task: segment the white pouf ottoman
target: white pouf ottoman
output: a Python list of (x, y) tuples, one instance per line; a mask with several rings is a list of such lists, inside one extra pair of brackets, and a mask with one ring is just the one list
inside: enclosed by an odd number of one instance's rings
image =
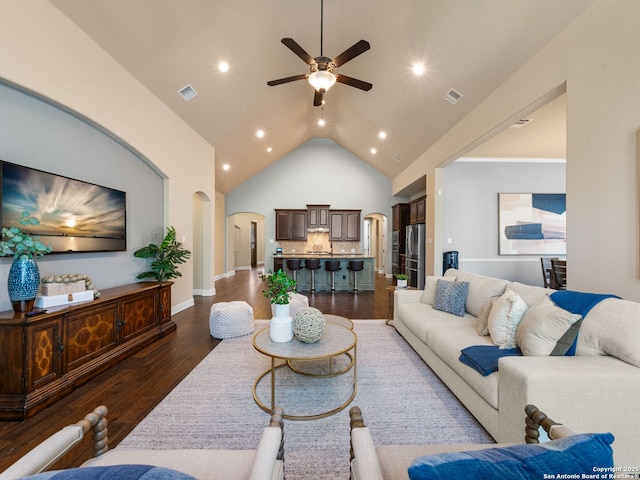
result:
[(222, 339), (231, 338), (250, 334), (254, 332), (254, 319), (252, 307), (247, 303), (243, 301), (234, 301), (230, 302), (219, 302), (212, 305), (209, 319), (211, 336), (215, 338)]
[[(289, 293), (290, 302), (289, 300), (290, 310), (290, 316), (293, 317), (297, 311), (304, 307), (309, 307), (309, 302), (308, 298), (304, 295), (296, 293)], [(272, 316), (275, 316), (275, 305), (271, 303)]]

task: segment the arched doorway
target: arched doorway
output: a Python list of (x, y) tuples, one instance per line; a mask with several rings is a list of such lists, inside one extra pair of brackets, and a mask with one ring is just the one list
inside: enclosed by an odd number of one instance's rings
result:
[(193, 271), (193, 294), (200, 296), (212, 296), (215, 292), (213, 281), (212, 267), (214, 246), (212, 236), (212, 203), (209, 197), (202, 192), (198, 191), (193, 194), (193, 245), (192, 249)]
[(387, 266), (391, 264), (386, 257), (389, 250), (387, 244), (387, 218), (385, 214), (373, 213), (364, 215), (363, 248), (363, 255), (374, 257), (375, 261), (374, 266), (375, 271), (381, 274), (386, 274)]

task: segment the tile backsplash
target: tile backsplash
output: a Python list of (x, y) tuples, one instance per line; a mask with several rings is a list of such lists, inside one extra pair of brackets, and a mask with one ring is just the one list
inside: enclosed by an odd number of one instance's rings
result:
[(280, 241), (275, 245), (282, 248), (284, 253), (304, 253), (316, 251), (329, 252), (333, 246), (333, 253), (360, 253), (360, 242), (329, 242), (329, 233), (323, 232), (309, 232), (307, 238), (307, 242), (297, 241)]

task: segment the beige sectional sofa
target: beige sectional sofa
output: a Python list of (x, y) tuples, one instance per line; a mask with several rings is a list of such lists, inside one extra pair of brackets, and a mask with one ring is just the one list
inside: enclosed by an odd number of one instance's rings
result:
[(394, 325), (397, 330), (494, 438), (499, 443), (521, 443), (523, 410), (527, 404), (539, 405), (551, 418), (560, 418), (578, 432), (610, 432), (615, 435), (614, 456), (617, 466), (640, 466), (640, 454), (636, 442), (640, 422), (640, 304), (616, 298), (608, 298), (597, 303), (581, 321), (574, 356), (522, 355), (499, 358), (497, 372), (485, 376), (460, 361), (461, 350), (471, 345), (494, 345), (492, 336), (480, 336), (477, 329), (478, 316), (493, 298), (499, 298), (508, 288), (526, 303), (525, 308), (534, 313), (553, 291), (542, 288), (452, 269), (444, 273), (448, 280), (469, 283), (463, 317), (435, 309), (433, 305), (437, 278), (428, 277), (425, 290), (396, 290), (394, 294)]

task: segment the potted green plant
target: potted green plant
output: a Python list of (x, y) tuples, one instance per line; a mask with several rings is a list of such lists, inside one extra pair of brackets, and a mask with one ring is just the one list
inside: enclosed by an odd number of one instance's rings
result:
[(176, 231), (174, 227), (168, 226), (166, 235), (160, 245), (151, 243), (146, 246), (139, 249), (134, 252), (135, 258), (153, 259), (150, 265), (151, 270), (143, 272), (137, 275), (137, 279), (152, 279), (162, 283), (173, 278), (182, 276), (178, 269), (178, 265), (183, 264), (190, 258), (191, 252), (185, 249), (182, 244), (176, 240)]
[(39, 236), (26, 233), (23, 229), (40, 224), (39, 220), (24, 210), (18, 220), (21, 227), (13, 225), (8, 228), (2, 227), (2, 241), (0, 241), (0, 256), (13, 256), (13, 262), (10, 269), (7, 283), (10, 302), (15, 312), (28, 312), (32, 310), (35, 298), (38, 292), (40, 281), (40, 274), (35, 258), (51, 252), (51, 247), (46, 245), (39, 241)]
[(265, 298), (269, 298), (271, 303), (274, 304), (274, 316), (271, 320), (270, 327), (270, 337), (273, 342), (287, 342), (293, 339), (293, 332), (292, 319), (289, 313), (290, 292), (294, 291), (296, 285), (296, 281), (292, 279), (280, 268), (276, 273), (262, 273), (259, 276), (266, 286), (266, 289), (262, 291)]
[(407, 286), (408, 276), (405, 274), (399, 273), (401, 274), (396, 274), (397, 286), (399, 288), (406, 288)]
[(281, 305), (288, 305), (290, 300), (289, 293), (293, 291), (296, 286), (296, 282), (292, 279), (280, 268), (276, 273), (262, 273), (259, 276), (268, 289), (262, 291), (265, 298), (269, 298), (272, 304)]

